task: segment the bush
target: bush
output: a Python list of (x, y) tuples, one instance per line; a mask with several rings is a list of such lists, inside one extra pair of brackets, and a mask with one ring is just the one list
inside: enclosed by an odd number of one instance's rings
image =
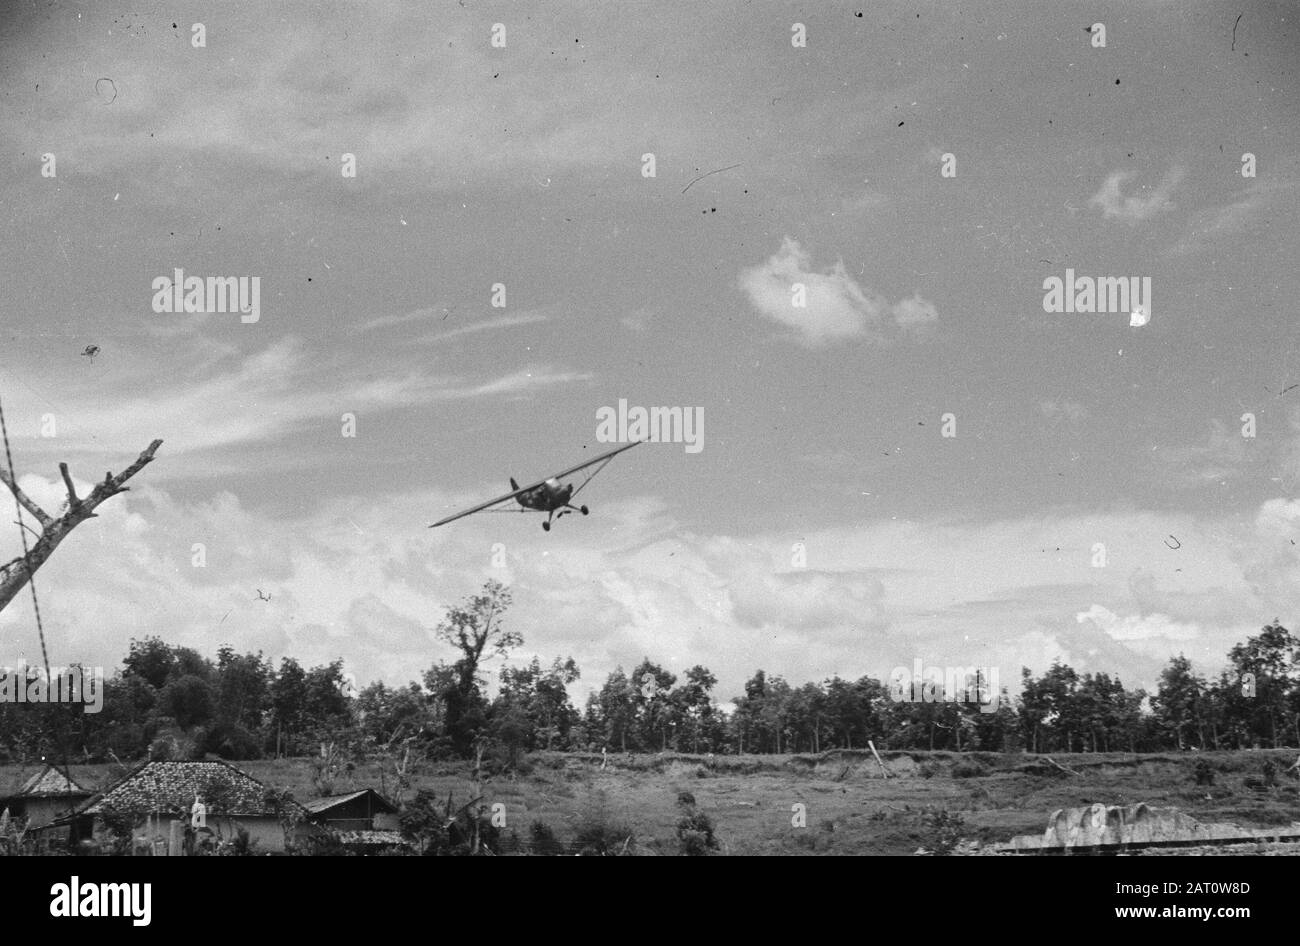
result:
[(543, 856), (556, 856), (564, 853), (563, 844), (558, 840), (552, 828), (544, 822), (535, 819), (530, 826), (530, 850), (533, 854)]
[(1202, 758), (1197, 760), (1194, 769), (1195, 784), (1199, 786), (1213, 786), (1215, 779), (1215, 767), (1206, 759)]
[(247, 760), (261, 758), (259, 740), (245, 728), (235, 723), (222, 722), (216, 724), (204, 734), (199, 745), (200, 752), (213, 754), (227, 760)]
[(626, 825), (609, 822), (599, 821), (582, 824), (575, 835), (574, 842), (579, 854), (586, 856), (620, 856), (634, 850), (635, 841), (633, 836), (634, 832)]
[(988, 769), (978, 761), (974, 759), (961, 759), (952, 768), (952, 778), (962, 778), (983, 777), (988, 775)]
[(476, 825), (480, 853), (500, 853), (500, 832), (481, 805), (477, 814), (471, 811), (472, 805), (456, 808), (451, 798), (443, 805), (431, 791), (420, 790), (398, 819), (403, 836), (422, 845), (426, 855), (440, 856), (473, 854)]
[(678, 822), (676, 832), (679, 840), (681, 853), (688, 856), (705, 856), (718, 849), (719, 845), (714, 835), (714, 824), (707, 814), (693, 809)]
[(951, 853), (961, 839), (966, 826), (962, 816), (943, 809), (923, 811), (920, 820), (922, 825), (926, 830), (924, 836), (924, 846), (936, 854), (945, 855)]

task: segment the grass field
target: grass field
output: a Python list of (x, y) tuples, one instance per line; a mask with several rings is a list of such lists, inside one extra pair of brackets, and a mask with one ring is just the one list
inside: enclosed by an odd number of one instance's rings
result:
[[(604, 821), (612, 832), (633, 837), (628, 847), (641, 854), (678, 854), (679, 792), (691, 793), (697, 809), (712, 819), (722, 854), (912, 854), (919, 849), (947, 849), (957, 838), (1000, 843), (1017, 834), (1041, 834), (1054, 809), (1099, 803), (1174, 806), (1203, 822), (1233, 822), (1244, 828), (1277, 827), (1300, 821), (1300, 782), (1282, 774), (1268, 791), (1251, 791), (1245, 780), (1259, 777), (1265, 760), (1271, 758), (1280, 772), (1295, 762), (1296, 750), (1137, 755), (1117, 753), (1052, 757), (1078, 775), (1065, 775), (1033, 755), (883, 752), (894, 777), (885, 778), (869, 752), (833, 751), (816, 756), (719, 756), (710, 763), (703, 757), (668, 754), (611, 756), (604, 771), (598, 755), (539, 753), (529, 756), (529, 773), (483, 778), (484, 804), (505, 804), (506, 828), (527, 839), (532, 821), (546, 822), (561, 841), (569, 841), (581, 826)], [(314, 797), (311, 759), (241, 761), (235, 764), (270, 787), (290, 790), (299, 801)], [(413, 772), (407, 800), (420, 788), (467, 803), (474, 791), (469, 762), (430, 763)], [(90, 789), (110, 785), (124, 770), (116, 765), (71, 766), (73, 777)], [(381, 788), (379, 767), (371, 764), (335, 782), (335, 795), (363, 787)], [(0, 791), (12, 792), (39, 767), (0, 766)], [(1193, 767), (1202, 758), (1214, 767), (1214, 784), (1197, 786)], [(391, 794), (393, 773), (389, 768), (381, 783)]]

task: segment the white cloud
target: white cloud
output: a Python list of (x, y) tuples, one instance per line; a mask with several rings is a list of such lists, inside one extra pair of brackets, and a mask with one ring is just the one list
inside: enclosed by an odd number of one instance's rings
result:
[[(405, 359), (410, 368), (394, 364), (382, 373), (339, 354), (323, 362), (297, 338), (286, 337), (233, 363), (230, 358), (151, 377), (142, 375), (112, 399), (91, 388), (80, 394), (69, 386), (58, 414), (59, 439), (28, 437), (27, 446), (38, 451), (65, 450), (73, 443), (81, 452), (110, 453), (131, 458), (157, 436), (165, 441), (159, 457), (175, 457), (198, 450), (272, 442), (304, 427), (325, 422), (337, 426), (344, 411), (362, 415), (440, 402), (499, 396), (519, 396), (540, 388), (589, 381), (591, 374), (561, 370), (545, 364), (529, 365), (509, 373), (479, 381), (429, 374), (414, 357)], [(29, 416), (38, 419), (43, 412), (20, 397), (20, 405)]]
[[(841, 260), (824, 272), (816, 272), (811, 265), (811, 256), (797, 241), (787, 236), (778, 251), (765, 264), (743, 270), (738, 283), (760, 313), (794, 330), (796, 338), (809, 347), (822, 347), (833, 341), (861, 337), (878, 342), (886, 341), (879, 328), (888, 303), (884, 297), (861, 286), (850, 276)], [(939, 317), (933, 304), (915, 295), (888, 308), (899, 329), (920, 333), (932, 327)]]
[(939, 318), (936, 307), (930, 302), (922, 298), (919, 293), (895, 304), (891, 309), (895, 322), (902, 330), (912, 332), (922, 336), (930, 331)]
[(1144, 198), (1123, 195), (1122, 186), (1137, 177), (1137, 171), (1116, 171), (1109, 176), (1095, 195), (1090, 199), (1089, 204), (1099, 206), (1106, 218), (1114, 217), (1136, 223), (1148, 219), (1163, 210), (1172, 207), (1169, 201), (1170, 194), (1186, 174), (1182, 167), (1173, 167), (1151, 194)]
[[(879, 322), (883, 303), (879, 298), (870, 297), (848, 274), (842, 261), (838, 261), (827, 273), (817, 273), (810, 268), (811, 258), (796, 240), (785, 236), (780, 250), (763, 265), (743, 270), (739, 282), (753, 304), (762, 314), (795, 330), (805, 343), (813, 347), (822, 346), (833, 340), (863, 336)], [(802, 305), (796, 306), (796, 292), (802, 290)]]
[(1132, 615), (1121, 617), (1103, 606), (1095, 604), (1087, 611), (1076, 614), (1076, 621), (1080, 623), (1091, 622), (1115, 640), (1126, 642), (1139, 642), (1153, 640), (1187, 641), (1197, 638), (1199, 631), (1194, 625), (1181, 624), (1162, 614)]

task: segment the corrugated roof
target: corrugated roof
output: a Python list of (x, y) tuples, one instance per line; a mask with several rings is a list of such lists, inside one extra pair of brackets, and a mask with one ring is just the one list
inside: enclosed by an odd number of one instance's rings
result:
[(366, 788), (346, 795), (328, 796), (303, 802), (303, 807), (313, 815), (318, 814), (368, 794), (373, 794), (376, 801), (376, 810), (394, 813), (399, 809), (372, 788)]
[(15, 797), (36, 797), (77, 795), (90, 796), (90, 792), (57, 770), (51, 765), (47, 765), (44, 770), (35, 774), (24, 784)]
[(197, 795), (202, 798), (209, 814), (276, 817), (277, 811), (266, 799), (269, 788), (251, 776), (222, 761), (149, 761), (110, 788), (98, 801), (82, 810), (87, 814), (101, 814), (107, 810), (136, 814), (173, 810), (189, 811)]

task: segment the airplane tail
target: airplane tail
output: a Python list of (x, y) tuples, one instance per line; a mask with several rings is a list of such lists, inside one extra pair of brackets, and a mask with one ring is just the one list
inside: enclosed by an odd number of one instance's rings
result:
[(518, 490), (519, 486), (513, 477), (510, 478), (510, 483), (512, 490)]

